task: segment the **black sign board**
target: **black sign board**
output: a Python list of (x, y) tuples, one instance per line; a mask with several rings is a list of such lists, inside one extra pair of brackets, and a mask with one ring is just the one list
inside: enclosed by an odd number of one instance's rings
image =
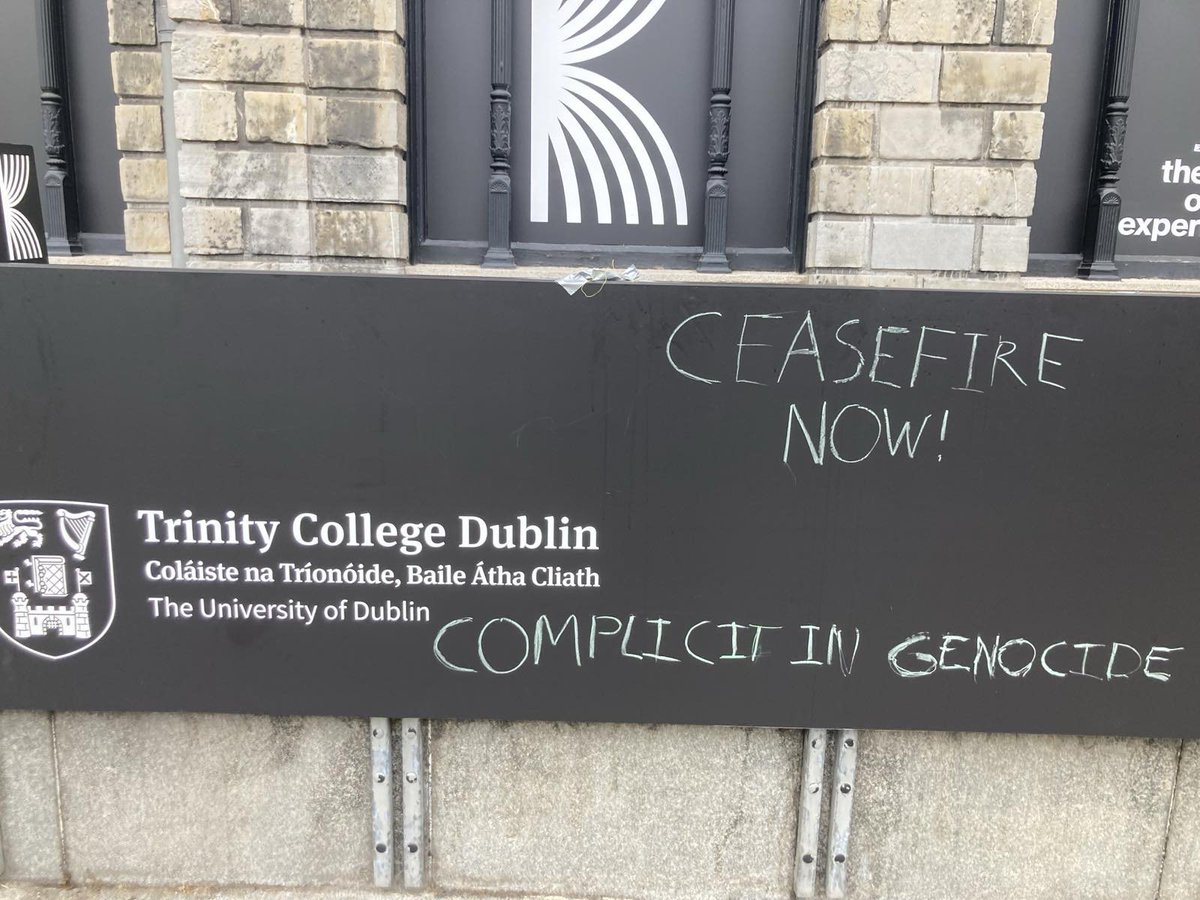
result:
[(33, 150), (31, 146), (0, 143), (0, 262), (47, 262), (47, 255), (36, 166)]
[(614, 285), (587, 300), (545, 282), (14, 268), (0, 272), (0, 339), (6, 388), (0, 394), (0, 706), (32, 708), (186, 710), (1200, 736), (1200, 416), (1200, 306), (1192, 298)]

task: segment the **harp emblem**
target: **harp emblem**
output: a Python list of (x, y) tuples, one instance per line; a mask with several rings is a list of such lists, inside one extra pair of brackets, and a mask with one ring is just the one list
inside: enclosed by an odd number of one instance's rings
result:
[(71, 656), (89, 647), (106, 634), (115, 614), (115, 586), (107, 505), (71, 501), (0, 501), (0, 634), (23, 651), (50, 660)]

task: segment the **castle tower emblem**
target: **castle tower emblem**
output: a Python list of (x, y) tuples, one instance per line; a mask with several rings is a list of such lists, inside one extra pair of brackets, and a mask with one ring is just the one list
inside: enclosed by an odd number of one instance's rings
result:
[(23, 651), (51, 660), (69, 657), (93, 645), (107, 632), (115, 613), (115, 589), (108, 510), (106, 505), (69, 501), (0, 501), (0, 598), (7, 597), (7, 603), (0, 602), (0, 634)]

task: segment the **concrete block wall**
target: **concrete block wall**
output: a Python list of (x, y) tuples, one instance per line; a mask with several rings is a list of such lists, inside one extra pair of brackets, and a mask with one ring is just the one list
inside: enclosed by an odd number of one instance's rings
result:
[[(54, 900), (175, 897), (183, 886), (192, 897), (374, 897), (368, 721), (356, 719), (199, 715), (0, 712), (0, 898)], [(767, 729), (478, 722), (431, 723), (428, 898), (603, 897), (631, 900), (789, 900), (794, 864), (802, 732)], [(1165, 740), (891, 732), (861, 732), (848, 868), (850, 900), (1158, 900), (1180, 900), (1200, 895), (1200, 743)], [(70, 894), (28, 886), (76, 885)]]
[(1029, 220), (1033, 210), (1043, 125), (1041, 106), (1047, 98), (1057, 0), (824, 0), (821, 17), (806, 267), (813, 271), (838, 273), (895, 272), (992, 273), (1011, 276), (1028, 268)]
[[(161, 128), (153, 158), (132, 144), (122, 147), (122, 187), (128, 204), (127, 237), (130, 252), (167, 253), (171, 248), (166, 208), (169, 164), (177, 165), (180, 229), (188, 264), (233, 259), (276, 263), (305, 269), (311, 263), (365, 260), (374, 268), (394, 266), (407, 257), (405, 43), (403, 0), (159, 0), (174, 26), (171, 40), (161, 50), (170, 54), (172, 82), (169, 86), (175, 141), (163, 152)], [(161, 55), (153, 45), (135, 58), (114, 54), (114, 65), (135, 65), (161, 98)], [(154, 17), (152, 0), (109, 0), (114, 35), (130, 17)], [(138, 132), (151, 115), (126, 111), (123, 91), (117, 129)], [(143, 206), (154, 202), (152, 222)], [(140, 37), (155, 38), (153, 29)]]

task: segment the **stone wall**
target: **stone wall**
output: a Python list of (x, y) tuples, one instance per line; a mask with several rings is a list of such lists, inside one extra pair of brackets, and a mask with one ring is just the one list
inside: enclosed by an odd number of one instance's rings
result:
[(1026, 270), (1029, 230), (1037, 180), (1034, 162), (1040, 154), (1043, 118), (1040, 106), (1047, 100), (1056, 0), (825, 0), (821, 18), (807, 252), (807, 267), (827, 272), (910, 271), (1017, 273)]
[[(190, 898), (380, 897), (372, 887), (371, 774), (367, 720), (245, 716), (0, 712), (0, 842), (4, 866), (0, 899), (172, 898), (183, 884)], [(426, 764), (431, 776), (427, 898), (609, 897), (630, 900), (790, 900), (795, 853), (802, 732), (743, 728), (475, 722), (433, 722)], [(849, 900), (1182, 900), (1200, 895), (1200, 744), (1164, 740), (861, 731), (848, 864)], [(23, 885), (70, 883), (85, 888), (62, 894), (36, 891)], [(399, 722), (394, 723), (394, 763), (398, 765)]]
[(165, 254), (170, 252), (170, 233), (168, 207), (168, 182), (162, 111), (163, 77), (153, 0), (108, 0), (109, 38), (115, 48), (111, 55), (113, 85), (119, 101), (115, 111), (117, 147), (121, 153), (120, 168), (121, 189), (126, 203), (124, 222), (127, 251), (138, 254)]
[[(163, 155), (161, 126), (155, 157), (139, 152), (151, 142), (123, 145), (122, 182), (133, 221), (126, 224), (130, 252), (170, 252), (165, 210), (169, 162), (176, 165), (183, 249), (190, 264), (217, 259), (267, 260), (304, 267), (312, 260), (353, 259), (386, 266), (407, 257), (405, 45), (403, 0), (160, 0), (175, 28), (163, 51), (170, 54), (174, 142)], [(134, 53), (114, 53), (114, 71), (133, 68), (152, 83), (135, 87), (161, 92), (161, 59), (156, 48)], [(109, 0), (113, 33), (120, 33), (130, 21), (154, 20), (153, 0)], [(118, 76), (118, 124), (150, 113), (124, 113), (127, 91)], [(152, 214), (141, 206), (153, 200), (153, 221), (138, 219)], [(153, 39), (153, 27), (138, 35)]]

